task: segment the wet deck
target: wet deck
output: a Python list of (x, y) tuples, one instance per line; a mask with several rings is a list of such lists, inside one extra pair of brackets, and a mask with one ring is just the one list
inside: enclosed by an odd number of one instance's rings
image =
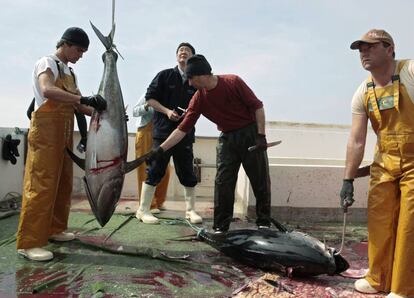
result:
[[(183, 206), (176, 202), (167, 202), (166, 206), (168, 210), (160, 214), (163, 218), (160, 225), (145, 225), (139, 222), (132, 216), (136, 208), (136, 201), (121, 200), (116, 213), (105, 227), (101, 229), (90, 213), (88, 203), (83, 200), (74, 200), (68, 229), (76, 233), (78, 239), (65, 243), (50, 242), (47, 248), (54, 252), (56, 258), (49, 262), (31, 262), (17, 255), (15, 248), (15, 236), (18, 220), (17, 215), (0, 219), (0, 297), (179, 297), (373, 297), (384, 297), (384, 295), (363, 295), (353, 290), (354, 279), (341, 276), (321, 276), (310, 278), (296, 278), (290, 279), (277, 272), (270, 273), (245, 266), (220, 253), (205, 243), (186, 237), (194, 233), (187, 225), (173, 219), (182, 216)], [(343, 254), (350, 263), (353, 274), (360, 274), (367, 266), (366, 229), (364, 225), (356, 225), (348, 224), (345, 250)], [(305, 232), (320, 239), (324, 239), (329, 246), (340, 247), (341, 224), (337, 223), (327, 224), (287, 223), (288, 227)], [(211, 206), (206, 204), (201, 206), (205, 218), (204, 227), (211, 228)], [(232, 229), (255, 225), (245, 220), (236, 220), (232, 225)]]

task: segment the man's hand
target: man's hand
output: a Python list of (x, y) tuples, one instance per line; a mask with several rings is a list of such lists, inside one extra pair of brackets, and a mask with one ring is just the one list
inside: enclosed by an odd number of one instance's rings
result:
[(106, 109), (107, 105), (106, 101), (105, 100), (101, 95), (97, 94), (98, 95), (88, 96), (89, 97), (82, 96), (80, 99), (80, 103), (92, 107), (99, 112), (100, 112)]
[(267, 143), (266, 136), (263, 134), (258, 134), (256, 137), (256, 150), (267, 150)]
[(348, 207), (350, 207), (354, 202), (354, 198), (353, 200), (354, 194), (354, 188), (353, 183), (354, 179), (344, 179), (342, 188), (340, 192), (340, 206), (346, 211)]
[(169, 110), (167, 114), (168, 119), (175, 122), (179, 121), (182, 117), (183, 116), (181, 116), (174, 110)]
[(148, 165), (150, 164), (154, 161), (158, 159), (163, 156), (164, 150), (163, 151), (162, 147), (157, 147), (159, 148), (152, 149), (145, 161)]

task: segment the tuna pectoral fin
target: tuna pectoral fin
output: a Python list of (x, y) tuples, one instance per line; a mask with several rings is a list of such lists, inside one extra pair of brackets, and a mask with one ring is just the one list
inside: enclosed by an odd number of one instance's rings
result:
[(141, 156), (133, 161), (129, 162), (126, 163), (125, 169), (125, 173), (127, 173), (133, 170), (142, 164), (147, 158), (150, 154), (150, 152)]
[(82, 159), (80, 158), (76, 155), (68, 148), (66, 148), (67, 151), (72, 160), (82, 169), (85, 170), (85, 159)]

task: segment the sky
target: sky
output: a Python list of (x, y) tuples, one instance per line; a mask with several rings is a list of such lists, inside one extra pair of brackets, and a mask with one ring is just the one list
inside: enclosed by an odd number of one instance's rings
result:
[[(116, 0), (115, 17), (116, 28), (114, 42), (125, 60), (118, 59), (118, 72), (124, 99), (130, 119), (128, 126), (130, 132), (135, 132), (135, 122), (132, 116), (132, 108), (159, 70), (176, 66), (175, 50), (180, 42), (190, 42), (199, 54), (203, 54), (211, 64), (214, 74), (237, 74), (245, 81), (264, 104), (266, 120), (271, 121), (349, 125), (351, 121), (350, 102), (355, 89), (368, 75), (360, 65), (358, 52), (349, 49), (350, 43), (372, 28), (381, 28), (386, 30), (395, 38), (397, 59), (411, 58), (414, 51), (414, 38), (409, 21), (414, 10), (414, 1), (406, 0), (350, 0), (344, 1), (326, 0), (150, 0)], [(40, 57), (54, 53), (56, 43), (66, 28), (73, 26), (82, 27), (88, 34), (91, 42), (88, 52), (73, 67), (77, 75), (80, 89), (85, 96), (97, 92), (103, 71), (102, 55), (105, 49), (92, 30), (89, 20), (106, 35), (110, 32), (112, 20), (112, 0), (1, 0), (0, 21), (0, 35), (2, 39), (0, 49), (0, 127), (13, 127), (26, 128), (30, 125), (25, 112), (33, 96), (32, 85), (32, 72), (34, 64)], [(216, 126), (205, 119), (200, 119), (196, 128), (197, 135), (213, 136), (218, 134)]]

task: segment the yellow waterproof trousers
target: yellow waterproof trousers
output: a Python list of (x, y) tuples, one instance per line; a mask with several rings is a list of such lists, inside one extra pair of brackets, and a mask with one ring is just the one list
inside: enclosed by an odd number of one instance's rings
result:
[(379, 290), (387, 292), (391, 291), (400, 295), (414, 297), (414, 142), (414, 138), (408, 144), (405, 136), (400, 137), (382, 138), (381, 143), (382, 150), (378, 149), (371, 170), (371, 175), (368, 204), (369, 273), (366, 278), (372, 286)]
[[(139, 128), (136, 134), (135, 146), (136, 150), (136, 158), (141, 156), (148, 152), (152, 149), (152, 132), (153, 126), (152, 121), (144, 127)], [(169, 180), (170, 176), (170, 165), (166, 169), (164, 177), (161, 180), (159, 184), (157, 184), (153, 199), (151, 205), (150, 209), (158, 208), (162, 207), (163, 203), (165, 202), (167, 193)], [(138, 199), (140, 195), (142, 187), (142, 183), (146, 181), (147, 177), (146, 168), (146, 164), (142, 164), (137, 168), (138, 188)]]
[(66, 230), (70, 207), (70, 202), (73, 179), (73, 163), (66, 151), (66, 147), (72, 148), (73, 128), (73, 106), (70, 112), (42, 113), (42, 107), (37, 111), (33, 113), (28, 138), (29, 144), (23, 186), (23, 198), (17, 237), (17, 249), (24, 249), (43, 246), (47, 244), (49, 236)]
[[(414, 105), (404, 85), (394, 81), (393, 85), (368, 91), (365, 103), (372, 126), (378, 137), (374, 160), (371, 169), (370, 187), (368, 197), (368, 245), (369, 271), (366, 277), (371, 286), (380, 291), (390, 292), (409, 297), (414, 297)], [(369, 104), (377, 106), (370, 109)], [(400, 62), (398, 70), (403, 66)]]
[[(50, 235), (56, 234), (66, 230), (70, 208), (70, 203), (73, 181), (73, 163), (66, 151), (66, 147), (72, 150), (73, 134), (74, 104), (63, 103), (55, 100), (47, 99), (32, 115), (28, 138), (28, 148), (23, 185), (22, 208), (20, 214), (17, 236), (17, 249), (26, 249), (45, 246)], [(65, 74), (60, 67), (60, 72), (54, 86), (74, 94), (78, 93), (75, 78), (72, 74)]]

